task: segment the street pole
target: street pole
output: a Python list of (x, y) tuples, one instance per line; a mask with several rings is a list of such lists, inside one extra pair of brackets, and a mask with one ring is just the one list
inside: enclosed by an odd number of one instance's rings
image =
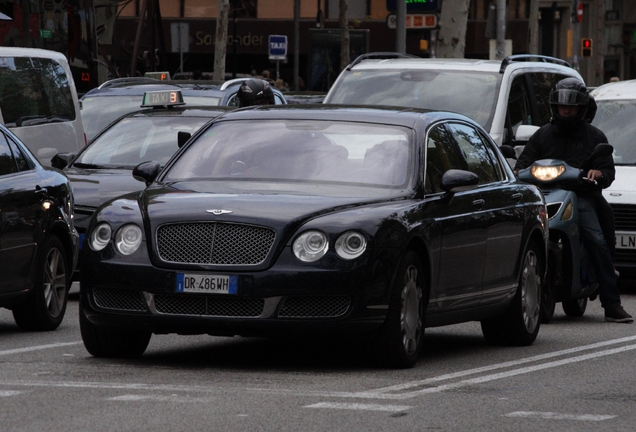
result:
[(572, 11), (573, 35), (573, 56), (572, 65), (575, 70), (579, 72), (579, 67), (578, 52), (580, 41), (580, 31), (577, 13), (577, 8), (579, 0), (573, 0), (571, 5)]
[(496, 37), (496, 60), (502, 60), (505, 56), (504, 52), (505, 34), (506, 28), (505, 26), (506, 0), (497, 0), (497, 17), (496, 22), (497, 26)]
[(402, 53), (406, 53), (406, 0), (397, 0), (396, 2), (397, 6), (396, 11), (396, 52)]
[(294, 91), (299, 91), (299, 42), (300, 32), (299, 28), (300, 10), (300, 0), (294, 0), (294, 58), (293, 71), (294, 75), (293, 80), (293, 85)]

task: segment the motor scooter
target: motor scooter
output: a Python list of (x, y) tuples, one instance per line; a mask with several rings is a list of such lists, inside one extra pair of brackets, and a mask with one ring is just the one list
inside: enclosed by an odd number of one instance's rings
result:
[(545, 198), (548, 215), (549, 230), (548, 263), (548, 276), (541, 296), (541, 319), (544, 324), (550, 322), (554, 315), (556, 303), (560, 302), (566, 315), (571, 316), (582, 316), (585, 312), (589, 298), (595, 298), (598, 285), (595, 279), (594, 271), (583, 246), (579, 229), (579, 220), (576, 191), (581, 189), (589, 181), (586, 177), (587, 171), (593, 167), (595, 158), (610, 156), (614, 148), (608, 144), (599, 144), (594, 149), (591, 155), (582, 163), (580, 168), (573, 167), (561, 160), (551, 159), (538, 160), (530, 166), (518, 172), (518, 178), (522, 181), (536, 185), (540, 188)]

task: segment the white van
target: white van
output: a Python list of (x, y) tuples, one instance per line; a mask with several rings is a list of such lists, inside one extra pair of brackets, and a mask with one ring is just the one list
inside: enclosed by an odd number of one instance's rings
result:
[(26, 48), (0, 47), (0, 120), (16, 135), (23, 141), (43, 165), (50, 166), (52, 157), (56, 154), (69, 152), (77, 153), (86, 143), (77, 94), (70, 68), (66, 58), (63, 54), (46, 50)]

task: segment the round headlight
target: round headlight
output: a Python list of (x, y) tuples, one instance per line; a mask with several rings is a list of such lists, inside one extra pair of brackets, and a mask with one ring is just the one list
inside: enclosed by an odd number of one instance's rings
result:
[(336, 241), (335, 246), (336, 253), (343, 259), (353, 259), (358, 257), (366, 250), (366, 240), (361, 233), (353, 231), (349, 231), (342, 234)]
[(142, 240), (142, 231), (140, 227), (134, 224), (128, 224), (121, 227), (117, 232), (115, 239), (115, 246), (118, 252), (124, 255), (132, 255), (139, 247)]
[(300, 260), (306, 262), (313, 262), (325, 255), (328, 249), (328, 239), (326, 235), (319, 231), (307, 231), (296, 238), (293, 244), (293, 251), (295, 256)]
[(112, 232), (110, 225), (104, 222), (96, 226), (92, 231), (90, 235), (89, 242), (90, 247), (95, 251), (100, 251), (104, 249), (110, 241)]

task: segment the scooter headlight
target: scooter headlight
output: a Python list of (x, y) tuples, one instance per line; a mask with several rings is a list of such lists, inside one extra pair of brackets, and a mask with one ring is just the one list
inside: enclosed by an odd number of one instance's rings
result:
[(541, 181), (550, 181), (555, 179), (562, 174), (565, 170), (565, 165), (554, 165), (552, 166), (532, 166), (531, 171), (532, 175), (537, 179)]

